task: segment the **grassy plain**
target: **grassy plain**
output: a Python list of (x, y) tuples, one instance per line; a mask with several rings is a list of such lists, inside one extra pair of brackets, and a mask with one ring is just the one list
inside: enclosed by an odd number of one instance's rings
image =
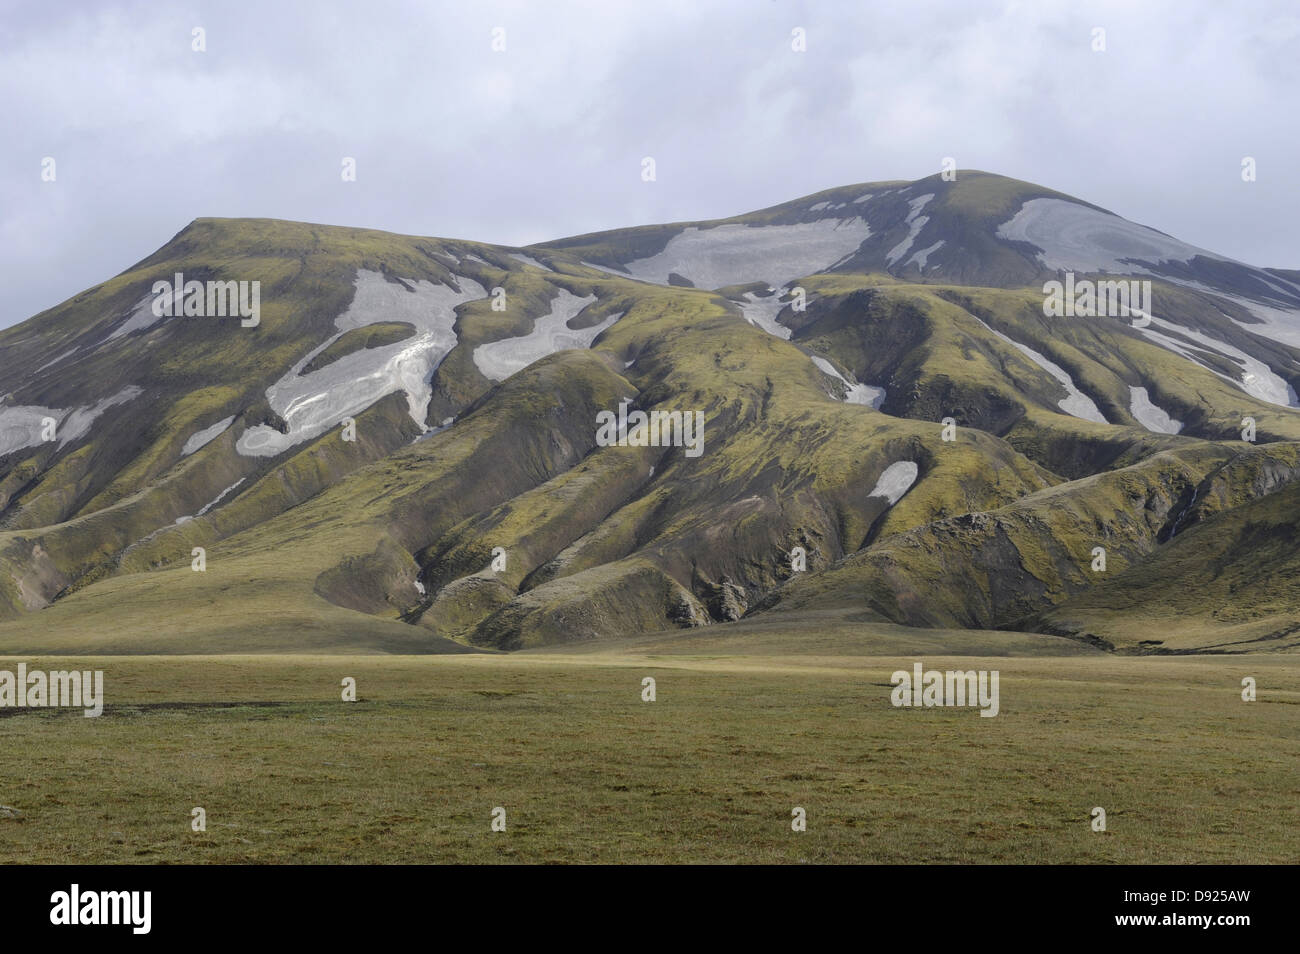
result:
[[(834, 638), (793, 643), (768, 632), (744, 650), (700, 635), (514, 654), (277, 656), (32, 657), (0, 659), (0, 668), (103, 668), (107, 706), (97, 720), (73, 710), (0, 709), (0, 863), (514, 863), (559, 862), (783, 863), (1295, 863), (1300, 847), (1300, 658), (1294, 655), (1123, 657), (1089, 653), (1064, 656), (1000, 656), (1019, 635), (986, 633), (988, 656), (924, 657), (925, 668), (999, 669), (1001, 712), (983, 719), (975, 708), (907, 709), (890, 705), (890, 674), (922, 657), (862, 655), (863, 643)], [(360, 701), (343, 703), (340, 682), (355, 677)], [(1258, 680), (1258, 702), (1241, 701), (1244, 676)], [(191, 831), (191, 808), (207, 810), (207, 832)], [(807, 809), (807, 832), (791, 831), (791, 810)], [(1107, 809), (1107, 831), (1090, 830), (1093, 807)], [(490, 831), (491, 812), (506, 809), (506, 832)], [(642, 702), (642, 679), (655, 678), (657, 701)]]

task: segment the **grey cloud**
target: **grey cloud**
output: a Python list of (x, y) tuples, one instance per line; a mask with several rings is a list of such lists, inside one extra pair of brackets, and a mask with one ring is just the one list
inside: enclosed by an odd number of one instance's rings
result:
[[(20, 321), (132, 265), (198, 216), (268, 216), (518, 244), (623, 225), (737, 214), (846, 182), (931, 175), (942, 158), (1058, 188), (1199, 245), (1255, 264), (1300, 267), (1292, 224), (1300, 211), (1300, 191), (1292, 186), (1300, 133), (1291, 118), (1300, 85), (1300, 18), (1284, 0), (1223, 6), (1211, 2), (983, 3), (964, 0), (918, 4), (744, 2), (684, 3), (258, 3), (242, 1), (191, 10), (160, 3), (10, 4), (0, 25), (0, 127), (7, 131), (0, 167), (0, 326)], [(358, 158), (359, 182), (341, 184), (337, 169), (344, 154)], [(1247, 154), (1259, 162), (1259, 182), (1242, 184), (1238, 168)], [(642, 183), (638, 165), (645, 154), (657, 158), (658, 182)], [(1096, 55), (1089, 46), (1093, 26), (1107, 29), (1108, 52)], [(43, 156), (57, 159), (57, 183), (39, 181)], [(207, 53), (189, 50), (193, 26), (207, 29)], [(506, 27), (507, 52), (490, 51), (491, 29)], [(807, 29), (807, 53), (790, 50), (790, 30)]]

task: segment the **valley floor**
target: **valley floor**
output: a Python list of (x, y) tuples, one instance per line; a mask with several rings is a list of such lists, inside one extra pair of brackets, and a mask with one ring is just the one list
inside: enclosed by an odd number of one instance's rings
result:
[[(1000, 713), (983, 719), (976, 708), (894, 708), (889, 675), (923, 657), (853, 655), (842, 646), (761, 644), (746, 654), (733, 645), (643, 642), (511, 655), (55, 657), (0, 658), (0, 669), (103, 669), (107, 703), (101, 718), (84, 718), (79, 709), (0, 709), (0, 863), (703, 862), (768, 863), (1291, 863), (1300, 849), (1300, 656), (1121, 657), (1105, 655), (924, 657), (925, 668), (1000, 671)], [(1258, 682), (1258, 701), (1243, 702), (1240, 683), (1248, 675)], [(358, 702), (341, 701), (343, 678), (356, 679)], [(806, 809), (807, 832), (790, 830), (795, 807)], [(1093, 807), (1105, 808), (1107, 831), (1091, 830)], [(190, 830), (195, 806), (206, 811), (206, 832)], [(655, 679), (656, 701), (641, 701), (645, 676)], [(505, 808), (506, 831), (490, 830), (496, 807)]]

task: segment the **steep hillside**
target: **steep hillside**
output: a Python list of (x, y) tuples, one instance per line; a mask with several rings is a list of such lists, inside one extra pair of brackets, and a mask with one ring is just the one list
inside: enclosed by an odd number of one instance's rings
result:
[[(1233, 262), (1054, 191), (977, 171), (839, 188), (732, 219), (626, 229), (519, 248), (269, 220), (199, 219), (136, 267), (0, 335), (0, 651), (503, 650), (754, 620), (811, 632), (828, 611), (874, 626), (1038, 630), (1110, 647), (1295, 649), (1300, 622), (1288, 601), (1286, 537), (1300, 450), (1300, 287), (1292, 273)], [(1150, 282), (1151, 296), (1127, 314), (1070, 317), (1045, 307), (1045, 282), (1102, 284), (1123, 277)], [(254, 308), (233, 316), (189, 315), (189, 283), (258, 282)], [(1187, 630), (1151, 638), (1159, 586), (1174, 594)], [(1231, 578), (1232, 613), (1214, 603), (1223, 578)]]

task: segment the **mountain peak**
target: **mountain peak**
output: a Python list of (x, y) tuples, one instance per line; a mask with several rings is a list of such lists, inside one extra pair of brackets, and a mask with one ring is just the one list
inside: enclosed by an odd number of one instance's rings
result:
[[(1300, 475), (1300, 275), (1237, 263), (1043, 186), (976, 170), (842, 186), (728, 218), (610, 230), (521, 248), (263, 218), (197, 218), (141, 264), (0, 335), (0, 614), (17, 633), (33, 615), (76, 633), (110, 586), (127, 608), (163, 578), (220, 605), (289, 621), (284, 648), (462, 645), (504, 648), (773, 615), (800, 627), (827, 609), (908, 625), (993, 628), (1020, 623), (1068, 630), (1064, 607), (1096, 583), (1087, 567), (1100, 511), (1115, 515), (1104, 545), (1121, 568), (1164, 546), (1180, 554), (1188, 531), (1230, 509), (1249, 510)], [(1135, 313), (1052, 312), (1045, 293), (1051, 282), (1079, 289), (1136, 282)], [(80, 648), (166, 648), (124, 619)], [(248, 628), (223, 631), (219, 612), (199, 627), (225, 649), (250, 648)], [(972, 584), (966, 554), (980, 553), (1015, 585)], [(188, 570), (194, 546), (222, 567), (207, 578)], [(1047, 553), (1045, 578), (1032, 575), (1017, 555)], [(1265, 586), (1255, 639), (1275, 624)], [(1179, 561), (1159, 562), (1158, 580), (1176, 585)], [(798, 547), (808, 566), (794, 574), (788, 556)], [(500, 546), (507, 569), (486, 571)], [(1102, 617), (1080, 604), (1087, 627)]]

